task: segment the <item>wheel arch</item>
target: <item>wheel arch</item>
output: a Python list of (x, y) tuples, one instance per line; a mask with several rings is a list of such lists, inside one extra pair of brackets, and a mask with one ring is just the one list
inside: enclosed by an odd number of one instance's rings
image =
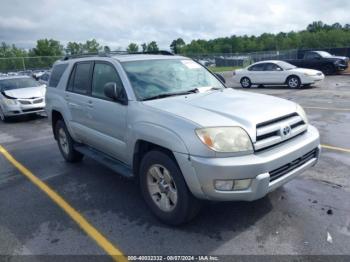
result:
[(288, 79), (292, 77), (295, 77), (299, 79), (300, 83), (301, 84), (302, 84), (301, 77), (296, 74), (290, 74), (292, 75), (288, 75), (285, 80), (286, 85), (288, 83)]

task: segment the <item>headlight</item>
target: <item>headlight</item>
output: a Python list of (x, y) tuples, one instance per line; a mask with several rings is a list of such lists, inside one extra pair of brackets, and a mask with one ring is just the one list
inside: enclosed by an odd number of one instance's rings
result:
[(7, 105), (16, 105), (17, 103), (18, 102), (14, 99), (11, 99), (3, 98), (4, 103)]
[(339, 65), (344, 65), (347, 63), (343, 60), (338, 60), (334, 62), (336, 63), (334, 64)]
[(297, 105), (297, 112), (303, 119), (305, 123), (309, 123), (308, 122), (307, 116), (303, 108), (299, 105)]
[(195, 130), (196, 133), (200, 140), (211, 149), (218, 152), (236, 152), (249, 151), (253, 150), (252, 144), (250, 139), (248, 135), (242, 128), (238, 127), (209, 127), (207, 128), (200, 128)]
[(305, 72), (304, 75), (307, 76), (315, 76), (316, 74), (317, 73)]

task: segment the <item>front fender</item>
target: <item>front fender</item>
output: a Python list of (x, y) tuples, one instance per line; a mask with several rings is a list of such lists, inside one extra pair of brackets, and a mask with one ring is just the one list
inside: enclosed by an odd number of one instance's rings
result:
[(171, 151), (179, 153), (187, 154), (190, 152), (184, 142), (179, 135), (172, 130), (164, 126), (153, 124), (155, 123), (143, 122), (137, 122), (131, 127), (132, 133), (129, 141), (130, 141), (129, 145), (133, 148), (138, 140), (142, 140), (153, 143), (168, 149)]

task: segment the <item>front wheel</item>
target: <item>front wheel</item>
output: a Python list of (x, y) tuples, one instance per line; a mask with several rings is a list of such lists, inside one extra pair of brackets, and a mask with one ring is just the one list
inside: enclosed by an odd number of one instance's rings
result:
[(296, 88), (300, 88), (301, 84), (301, 83), (300, 79), (296, 76), (290, 76), (289, 78), (288, 76), (287, 83), (288, 87), (291, 88), (295, 89)]
[(335, 73), (336, 69), (335, 71), (335, 67), (329, 64), (327, 64), (323, 66), (321, 71), (326, 75), (330, 75)]
[(74, 141), (70, 135), (66, 126), (63, 120), (58, 120), (55, 126), (55, 132), (59, 149), (62, 155), (67, 162), (78, 162), (82, 160), (84, 155), (74, 149)]
[(250, 79), (247, 77), (243, 77), (240, 82), (242, 87), (245, 88), (250, 88), (252, 84)]
[(0, 117), (1, 121), (5, 122), (9, 119), (7, 118), (9, 117), (5, 116), (4, 111), (3, 113), (1, 106), (0, 109)]
[(139, 176), (141, 191), (146, 203), (157, 217), (166, 224), (173, 225), (179, 225), (187, 222), (195, 216), (199, 212), (200, 206), (199, 200), (194, 197), (189, 190), (181, 172), (181, 171), (175, 161), (168, 154), (161, 151), (149, 151), (143, 158), (141, 163)]

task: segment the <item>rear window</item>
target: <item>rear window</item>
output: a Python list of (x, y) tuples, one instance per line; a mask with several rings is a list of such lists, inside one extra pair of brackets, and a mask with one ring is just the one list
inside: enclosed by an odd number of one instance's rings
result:
[(57, 87), (58, 84), (60, 80), (68, 65), (69, 64), (58, 64), (60, 65), (55, 65), (53, 68), (49, 82), (49, 86), (52, 87)]

